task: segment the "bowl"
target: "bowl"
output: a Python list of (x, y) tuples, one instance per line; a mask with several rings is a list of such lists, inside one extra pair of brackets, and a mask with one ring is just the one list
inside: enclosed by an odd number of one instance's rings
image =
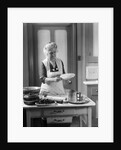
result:
[(35, 100), (39, 99), (39, 94), (26, 94), (23, 96), (24, 100), (31, 101), (31, 100)]
[(30, 101), (24, 100), (24, 104), (29, 105), (35, 105), (36, 102), (38, 102), (38, 100), (32, 100)]
[(24, 95), (29, 94), (39, 94), (40, 90), (40, 87), (34, 86), (29, 86), (27, 87), (23, 87), (23, 93)]

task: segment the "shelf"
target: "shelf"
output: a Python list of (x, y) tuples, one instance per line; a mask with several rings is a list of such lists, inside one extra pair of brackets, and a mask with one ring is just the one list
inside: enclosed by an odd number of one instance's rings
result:
[(83, 83), (86, 85), (98, 85), (98, 80), (93, 80), (95, 81), (84, 81)]

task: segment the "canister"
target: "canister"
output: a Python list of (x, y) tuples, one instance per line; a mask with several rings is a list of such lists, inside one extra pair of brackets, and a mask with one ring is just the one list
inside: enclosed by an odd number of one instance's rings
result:
[(67, 91), (67, 100), (69, 101), (76, 102), (76, 99), (77, 95), (75, 90), (70, 89), (70, 90)]

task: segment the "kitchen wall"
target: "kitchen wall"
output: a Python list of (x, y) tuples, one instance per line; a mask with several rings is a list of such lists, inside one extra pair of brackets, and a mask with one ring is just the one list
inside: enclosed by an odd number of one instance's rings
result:
[(98, 66), (98, 24), (96, 23), (78, 23), (77, 26), (77, 53), (78, 69), (78, 91), (79, 91), (85, 94), (86, 89), (85, 88), (85, 84), (84, 86), (83, 81), (87, 80), (86, 77), (86, 67), (91, 66)]
[(83, 91), (83, 86), (82, 88), (83, 84), (82, 86), (83, 77), (82, 74), (83, 66), (83, 62), (81, 61), (84, 61), (85, 57), (83, 57), (84, 43), (84, 38), (83, 34), (84, 36), (83, 29), (83, 24), (78, 23), (77, 26), (77, 58), (78, 64), (77, 62), (78, 66), (78, 91), (81, 92)]

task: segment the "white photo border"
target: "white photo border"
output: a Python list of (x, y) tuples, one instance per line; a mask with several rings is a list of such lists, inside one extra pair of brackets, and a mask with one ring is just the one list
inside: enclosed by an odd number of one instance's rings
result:
[[(113, 142), (113, 8), (7, 8), (8, 19), (8, 26), (7, 24), (8, 32), (8, 48), (7, 46), (8, 52), (8, 97), (7, 106), (8, 112), (7, 117), (8, 125), (7, 123), (8, 133), (7, 138), (8, 142)], [(22, 97), (23, 91), (23, 23), (49, 23), (54, 23), (91, 23), (99, 23), (99, 84), (99, 127), (85, 127), (81, 128), (77, 127), (69, 128), (64, 127), (62, 128), (53, 128), (23, 127), (23, 109), (22, 105), (23, 101)]]

